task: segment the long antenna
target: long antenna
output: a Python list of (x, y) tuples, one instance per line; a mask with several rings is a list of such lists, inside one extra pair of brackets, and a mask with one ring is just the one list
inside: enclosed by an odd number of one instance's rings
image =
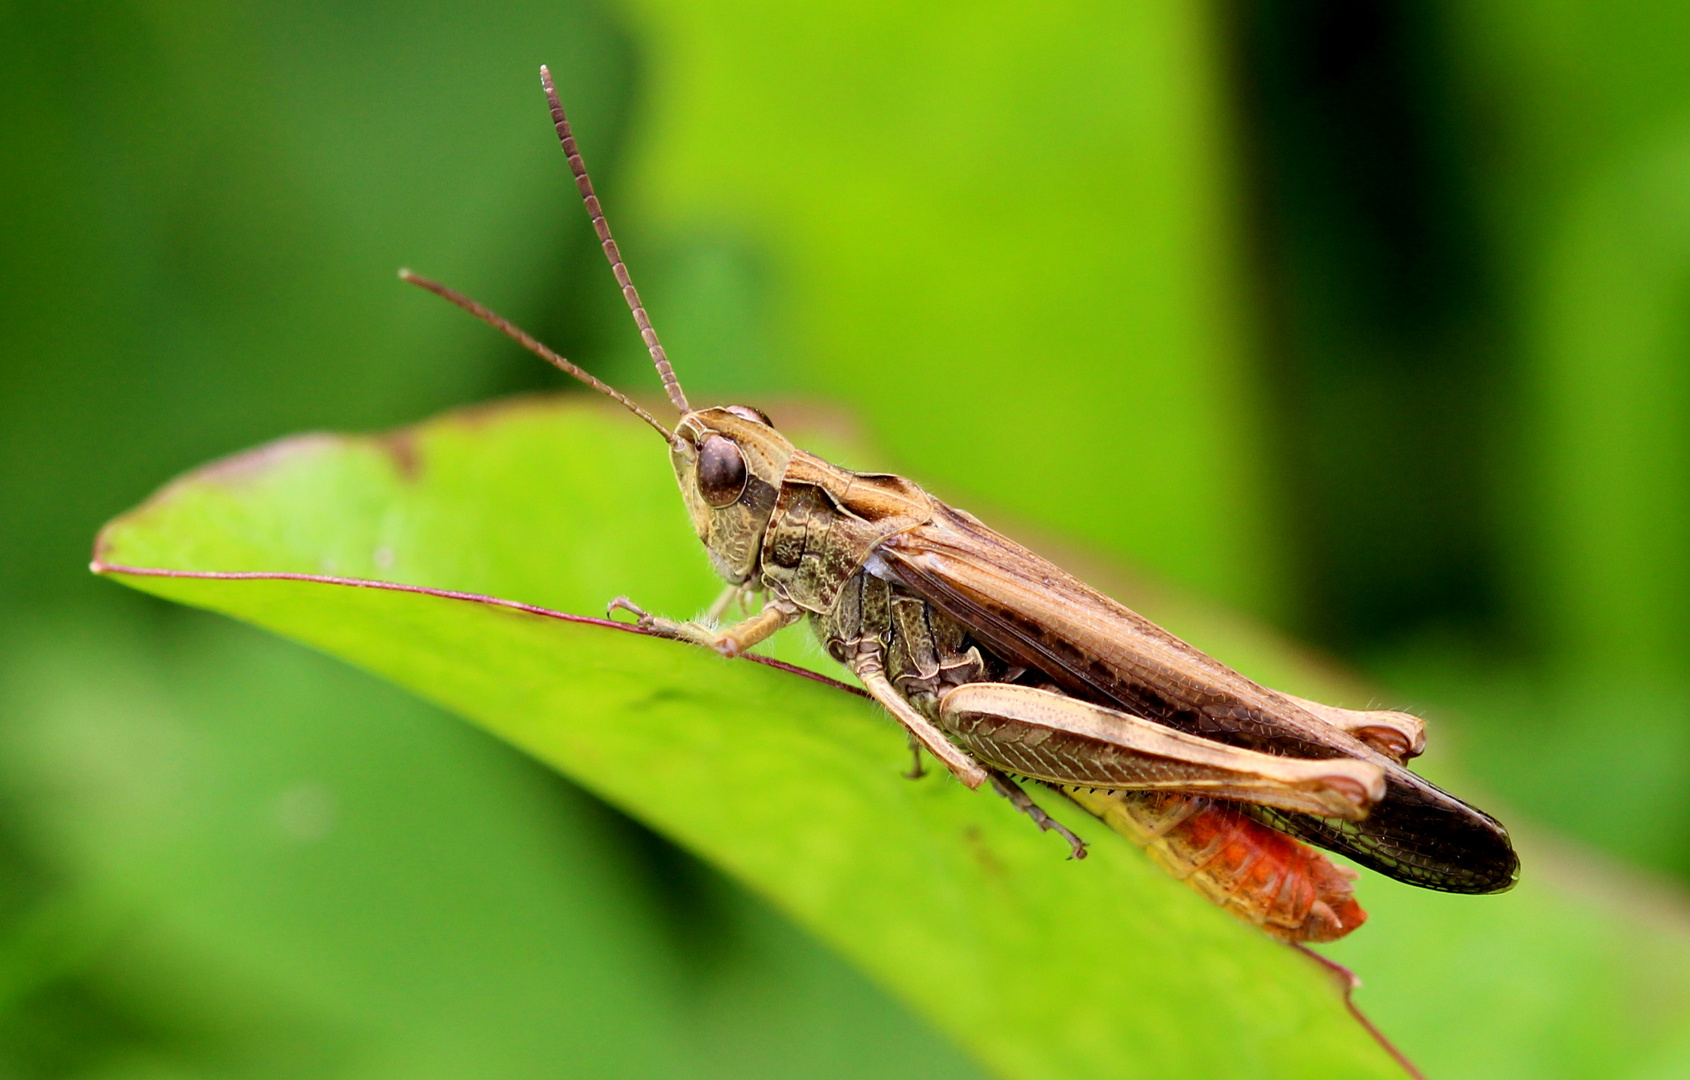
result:
[(658, 431), (671, 445), (676, 441), (673, 433), (629, 398), (555, 352), (510, 322), (479, 303), (441, 284), (420, 276), (407, 269), (401, 269), (398, 274), (401, 279), (443, 298), (499, 330), (528, 350), (596, 390), (617, 401)]
[(683, 415), (692, 411), (642, 304), (608, 226), (579, 152), (548, 68), (542, 64), (540, 74), (556, 131), (599, 240), (670, 400)]

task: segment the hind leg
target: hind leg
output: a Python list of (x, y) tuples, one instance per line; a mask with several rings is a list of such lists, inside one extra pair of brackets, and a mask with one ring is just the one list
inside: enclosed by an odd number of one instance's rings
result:
[(994, 790), (1007, 799), (1020, 811), (1030, 817), (1041, 831), (1055, 831), (1070, 844), (1072, 859), (1085, 859), (1087, 848), (1086, 843), (1050, 816), (1010, 777), (995, 769), (990, 769), (989, 778)]

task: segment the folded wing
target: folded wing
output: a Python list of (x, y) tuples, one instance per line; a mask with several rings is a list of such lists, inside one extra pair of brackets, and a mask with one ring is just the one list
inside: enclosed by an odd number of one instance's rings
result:
[(1281, 756), (1314, 759), (1348, 757), (1377, 763), (1386, 770), (1386, 796), (1363, 821), (1344, 821), (1244, 804), (1249, 814), (1281, 831), (1342, 854), (1391, 877), (1429, 888), (1471, 894), (1507, 889), (1517, 877), (1518, 861), (1503, 826), (1273, 691), (1255, 683), (967, 515), (937, 503), (933, 522), (889, 537), (877, 550), (887, 572), (903, 585), (969, 627), (981, 644), (1008, 662), (1038, 670), (1067, 693), (1215, 741)]

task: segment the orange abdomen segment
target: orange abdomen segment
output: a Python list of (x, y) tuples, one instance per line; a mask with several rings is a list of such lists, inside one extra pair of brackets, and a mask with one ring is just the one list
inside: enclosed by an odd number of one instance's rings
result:
[(1239, 917), (1290, 943), (1321, 942), (1339, 939), (1361, 925), (1367, 917), (1353, 897), (1353, 873), (1334, 864), (1321, 852), (1259, 823), (1223, 802), (1157, 792), (1112, 792), (1066, 789), (1077, 802), (1147, 851), (1162, 868)]

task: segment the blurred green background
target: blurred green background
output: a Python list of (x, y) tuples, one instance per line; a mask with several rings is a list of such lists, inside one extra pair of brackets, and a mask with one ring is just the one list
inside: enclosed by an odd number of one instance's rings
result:
[(550, 62), (635, 275), (693, 399), (824, 400), (855, 415), (877, 459), (989, 518), (1088, 547), (1170, 586), (1280, 627), (1371, 675), (1384, 703), (1431, 715), (1434, 739), (1504, 819), (1558, 829), (1682, 936), (1690, 921), (1690, 133), (1690, 11), (1668, 3), (1376, 3), (934, 5), (568, 2), (541, 5), (0, 3), (0, 1077), (966, 1075), (975, 1067), (879, 991), (715, 872), (488, 738), (376, 681), (255, 631), (95, 581), (84, 569), (93, 531), (181, 469), (294, 430), (380, 428), (511, 392), (567, 388), (539, 364), (392, 278), (407, 264), (481, 297), (617, 384), (650, 393), (653, 378), (565, 175), (537, 90), (536, 65)]

